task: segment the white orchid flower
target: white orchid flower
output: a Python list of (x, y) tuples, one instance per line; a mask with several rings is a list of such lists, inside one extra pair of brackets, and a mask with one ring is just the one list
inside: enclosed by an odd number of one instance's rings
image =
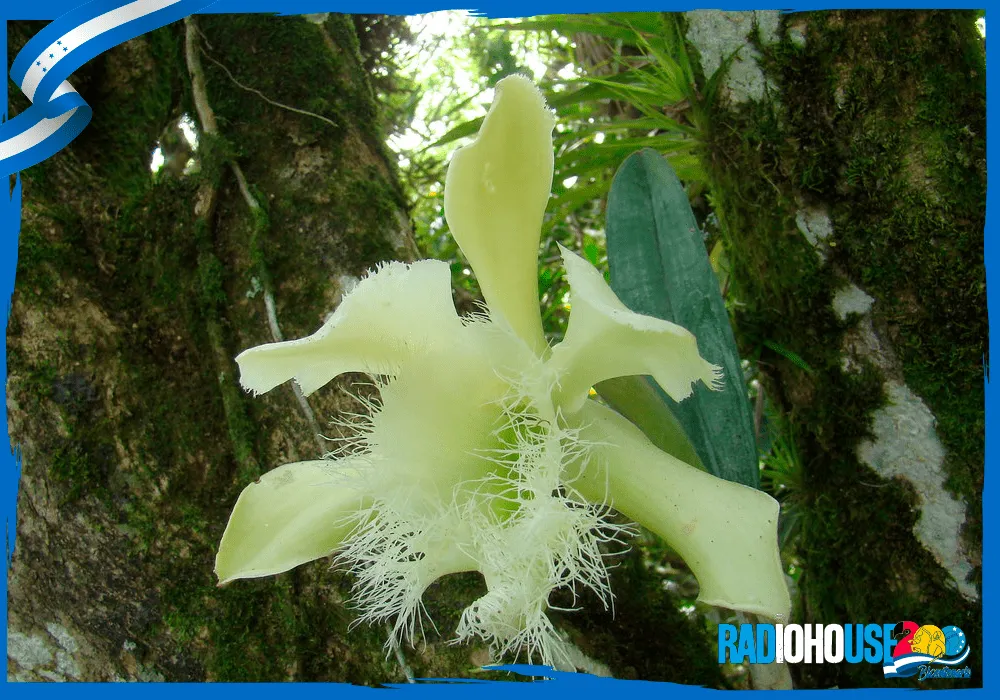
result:
[(566, 339), (551, 349), (543, 337), (537, 294), (537, 259), (541, 226), (553, 175), (552, 116), (539, 92), (526, 78), (512, 76), (497, 84), (495, 100), (474, 143), (455, 152), (446, 179), (445, 210), (450, 229), (474, 268), (489, 312), (461, 319), (453, 306), (449, 265), (435, 260), (382, 265), (353, 289), (322, 328), (307, 338), (255, 347), (237, 357), (243, 386), (258, 395), (294, 378), (307, 395), (346, 371), (375, 375), (381, 396), (340, 457), (288, 464), (270, 471), (240, 494), (215, 560), (220, 582), (271, 575), (332, 554), (356, 575), (355, 601), (363, 621), (394, 621), (394, 638), (413, 638), (420, 621), (422, 592), (438, 578), (455, 572), (480, 571), (489, 591), (463, 611), (456, 638), (482, 637), (498, 655), (526, 650), (529, 658), (558, 663), (560, 642), (546, 614), (550, 593), (560, 586), (584, 585), (611, 602), (601, 544), (629, 531), (604, 519), (609, 505), (658, 534), (685, 559), (700, 583), (700, 601), (781, 619), (790, 608), (775, 537), (779, 505), (762, 492), (709, 475), (657, 449), (629, 421), (587, 396), (594, 383), (622, 375), (649, 374), (678, 402), (690, 395), (695, 381), (716, 388), (720, 370), (700, 357), (694, 336), (678, 325), (630, 312), (587, 261), (561, 248), (573, 298)]

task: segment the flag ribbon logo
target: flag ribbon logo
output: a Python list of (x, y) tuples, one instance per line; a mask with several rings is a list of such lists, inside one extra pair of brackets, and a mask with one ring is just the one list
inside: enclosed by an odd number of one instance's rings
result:
[(893, 659), (892, 663), (883, 665), (884, 678), (908, 677), (916, 674), (921, 666), (934, 664), (952, 667), (958, 666), (966, 662), (970, 654), (970, 648), (966, 647), (963, 653), (954, 658), (942, 658), (928, 654), (916, 653), (905, 654)]
[(10, 69), (10, 76), (32, 103), (28, 109), (0, 126), (0, 175), (9, 175), (41, 162), (66, 146), (86, 127), (92, 116), (92, 109), (66, 80), (77, 68), (112, 47), (194, 13), (212, 4), (216, 0), (93, 0), (57, 18), (29, 41), (19, 53)]

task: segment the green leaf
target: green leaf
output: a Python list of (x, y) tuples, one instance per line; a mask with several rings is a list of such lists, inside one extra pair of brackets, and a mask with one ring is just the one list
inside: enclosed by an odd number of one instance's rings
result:
[(603, 78), (590, 77), (570, 79), (561, 83), (568, 86), (581, 84), (581, 87), (560, 92), (556, 92), (546, 95), (549, 106), (557, 110), (569, 105), (590, 102), (603, 99), (621, 99), (622, 90), (635, 83), (641, 83), (645, 76), (638, 70), (631, 70), (623, 73), (616, 74)]
[(767, 340), (762, 344), (785, 358), (804, 371), (809, 374), (813, 374), (814, 372), (810, 365), (795, 352), (778, 344), (773, 341)]
[(474, 136), (478, 133), (485, 117), (480, 117), (470, 121), (457, 125), (430, 146), (430, 148), (438, 147), (452, 142), (459, 139)]
[[(622, 79), (607, 79), (591, 76), (586, 79), (592, 86), (602, 86), (613, 92), (617, 98), (628, 102), (636, 106), (647, 105), (660, 110), (664, 104), (672, 104), (685, 99), (684, 93), (671, 81), (660, 79), (654, 83), (646, 72), (641, 70), (634, 70), (627, 73), (620, 74)], [(645, 83), (639, 82), (645, 78)]]
[(645, 117), (630, 120), (620, 119), (613, 121), (598, 121), (592, 124), (582, 125), (573, 125), (573, 130), (554, 135), (554, 140), (557, 144), (576, 139), (599, 132), (607, 134), (622, 131), (635, 130), (648, 132), (664, 128), (664, 123), (661, 119)]
[(644, 33), (652, 35), (658, 35), (662, 33), (664, 28), (666, 14), (659, 12), (620, 12), (618, 13), (608, 13), (604, 16), (607, 20), (619, 22), (628, 26), (634, 30), (637, 34)]
[(597, 393), (609, 406), (628, 418), (641, 430), (652, 443), (665, 452), (701, 470), (705, 467), (679, 421), (665, 401), (669, 399), (650, 376), (626, 376), (603, 381), (594, 386)]
[(686, 192), (670, 165), (657, 152), (646, 149), (630, 156), (616, 174), (609, 196), (607, 216), (607, 245), (612, 287), (621, 300), (634, 311), (677, 323), (695, 334), (703, 358), (724, 368), (724, 391), (714, 392), (699, 384), (691, 397), (679, 404), (661, 396), (677, 417), (707, 470), (718, 476), (754, 487), (759, 486), (759, 470), (752, 415), (737, 349), (717, 278), (712, 270), (702, 237), (689, 204)]

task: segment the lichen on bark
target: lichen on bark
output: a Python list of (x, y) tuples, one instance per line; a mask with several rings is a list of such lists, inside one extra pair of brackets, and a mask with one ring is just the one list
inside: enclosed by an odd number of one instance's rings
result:
[[(778, 41), (770, 42), (756, 29), (748, 34), (770, 87), (762, 99), (723, 103), (714, 113), (705, 156), (732, 266), (736, 327), (747, 354), (759, 355), (769, 396), (794, 424), (804, 472), (802, 534), (793, 554), (802, 566), (800, 622), (920, 618), (960, 626), (971, 638), (982, 639), (977, 574), (957, 586), (947, 557), (935, 557), (913, 533), (922, 509), (943, 498), (947, 510), (967, 505), (961, 555), (978, 568), (982, 544), (981, 521), (985, 421), (983, 371), (987, 335), (983, 243), (985, 204), (985, 70), (983, 45), (970, 12), (867, 12), (806, 12), (782, 17)], [(893, 386), (904, 386), (928, 406), (945, 450), (942, 475), (932, 492), (919, 494), (905, 478), (878, 477), (859, 456), (858, 447), (870, 440)], [(825, 666), (802, 671), (808, 685), (872, 685), (878, 681), (856, 666)], [(849, 314), (838, 295), (853, 285), (872, 300), (870, 312)]]

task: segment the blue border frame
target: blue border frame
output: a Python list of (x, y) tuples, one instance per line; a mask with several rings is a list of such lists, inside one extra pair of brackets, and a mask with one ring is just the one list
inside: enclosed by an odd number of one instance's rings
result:
[[(714, 9), (738, 10), (783, 9), (790, 11), (867, 8), (890, 9), (940, 8), (945, 2), (924, 0), (846, 0), (839, 2), (800, 0), (791, 9), (771, 2), (756, 4), (742, 0), (709, 0), (682, 2), (639, 0), (612, 3), (604, 0), (478, 0), (472, 12), (491, 17), (513, 17), (564, 12), (597, 12), (612, 9), (616, 11)], [(454, 693), (499, 696), (512, 692), (527, 696), (613, 692), (622, 692), (639, 697), (658, 697), (665, 693), (702, 697), (713, 691), (695, 687), (645, 681), (627, 681), (548, 671), (546, 683), (517, 683), (516, 690), (506, 682), (452, 681), (432, 684), (392, 685), (413, 694), (441, 696)], [(450, 0), (218, 0), (201, 13), (266, 12), (280, 14), (299, 14), (325, 11), (412, 14), (449, 9), (470, 9), (471, 2)], [(113, 695), (142, 693), (158, 698), (177, 693), (218, 693), (220, 689), (198, 684), (142, 684), (141, 691), (130, 684), (8, 684), (4, 675), (1, 688), (12, 697), (57, 697), (64, 693)], [(0, 293), (3, 327), (7, 327), (13, 290), (20, 223), (21, 189), (19, 177), (0, 195)], [(995, 551), (993, 506), (999, 501), (990, 479), (985, 479), (983, 495), (983, 630), (996, 629), (997, 614), (988, 593), (994, 580)], [(0, 455), (4, 475), (0, 476), (0, 502), (6, 525), (6, 554), (8, 571), (14, 546), (17, 492), (20, 475), (20, 456), (11, 444), (6, 419), (2, 426), (9, 452)], [(81, 5), (85, 0), (5, 0), (0, 15), (4, 27), (0, 35), (0, 53), (6, 58), (6, 20), (54, 19)], [(326, 697), (331, 691), (353, 694), (386, 691), (339, 684), (299, 684), (290, 688), (287, 684), (227, 684), (222, 692), (258, 695), (279, 691), (294, 692), (299, 698)], [(997, 255), (995, 236), (997, 213), (992, 205), (999, 188), (993, 179), (988, 179), (986, 227), (984, 234), (988, 308), (998, 308)], [(983, 357), (986, 401), (986, 463), (991, 464), (997, 455), (997, 442), (990, 429), (996, 425), (999, 393), (989, 382), (989, 367)], [(997, 72), (998, 52), (987, 45), (987, 132), (994, 125), (996, 95), (1000, 76)], [(996, 688), (996, 674), (985, 660), (992, 658), (992, 635), (984, 634), (982, 645), (982, 688), (940, 693), (962, 692), (965, 699)], [(999, 141), (987, 139), (987, 167), (998, 161)], [(862, 689), (845, 691), (856, 696), (897, 693), (905, 689)], [(986, 9), (988, 16), (993, 2), (963, 2), (948, 9)], [(1, 590), (5, 625), (0, 635), (6, 649), (7, 578), (5, 574)], [(6, 118), (8, 81), (4, 80), (0, 92), (4, 122)], [(6, 378), (6, 342), (0, 345), (0, 370)], [(534, 676), (531, 666), (506, 666), (511, 670)], [(989, 351), (994, 355), (994, 325), (991, 317)]]

